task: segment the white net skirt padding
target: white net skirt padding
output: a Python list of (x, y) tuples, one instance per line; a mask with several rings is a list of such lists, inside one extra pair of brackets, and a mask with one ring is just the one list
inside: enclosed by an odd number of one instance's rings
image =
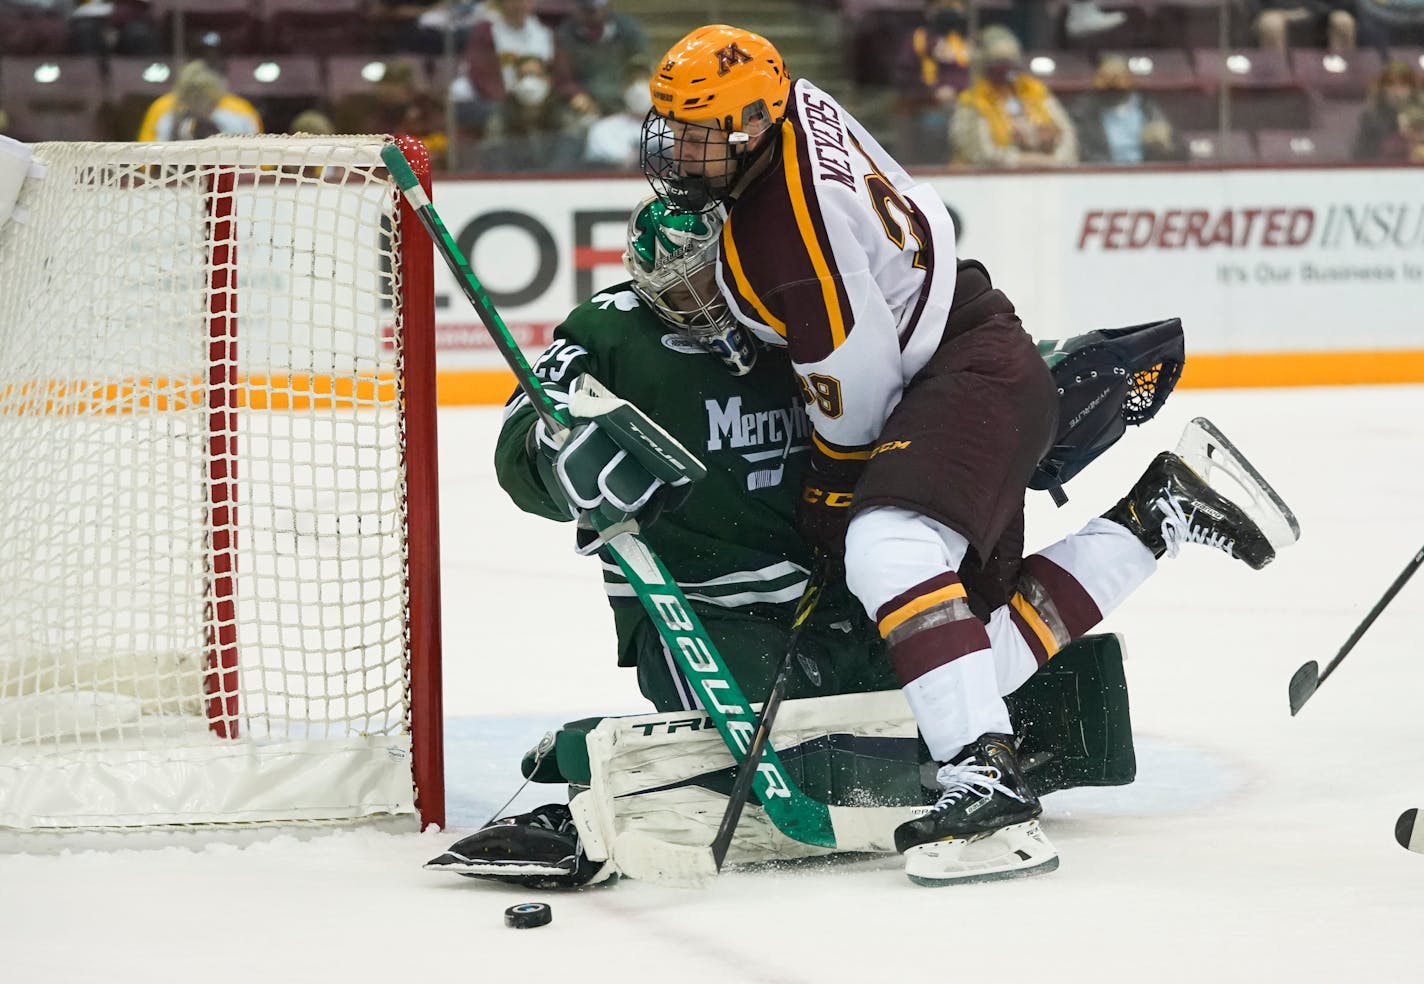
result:
[(384, 138), (261, 138), (146, 145), (40, 144), (32, 148), (42, 176), (26, 181), (19, 198), (25, 220), (0, 229), (0, 587), (0, 828), (23, 830), (277, 821), (332, 821), (414, 811), (410, 755), (408, 534), (400, 231), (395, 190), (378, 158)]

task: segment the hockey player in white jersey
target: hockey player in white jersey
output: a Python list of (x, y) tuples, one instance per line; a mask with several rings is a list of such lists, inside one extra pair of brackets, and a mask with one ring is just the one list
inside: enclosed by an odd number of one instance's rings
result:
[[(933, 189), (909, 176), (835, 100), (805, 79), (792, 80), (775, 46), (752, 32), (717, 24), (689, 33), (661, 58), (651, 82), (653, 106), (645, 124), (642, 167), (658, 195), (684, 209), (728, 208), (713, 283), (699, 284), (710, 307), (719, 293), (735, 319), (764, 343), (788, 348), (815, 431), (800, 515), (803, 534), (830, 556), (844, 557), (847, 583), (880, 629), (901, 686), (939, 770), (942, 796), (926, 816), (903, 825), (895, 835), (913, 881), (932, 885), (1053, 870), (1058, 856), (1037, 825), (1042, 808), (1020, 773), (1004, 699), (1056, 651), (1094, 626), (1152, 573), (1159, 557), (1186, 542), (1205, 543), (1260, 569), (1298, 532), (1279, 498), (1259, 481), (1252, 514), (1226, 498), (1175, 453), (1160, 454), (1121, 502), (1078, 532), (1036, 553), (1023, 557), (1024, 490), (1054, 439), (1059, 402), (1054, 383), (1009, 301), (978, 262), (956, 260), (952, 220)], [(1200, 461), (1240, 460), (1216, 434)], [(1260, 478), (1245, 464), (1232, 476), (1248, 483)]]

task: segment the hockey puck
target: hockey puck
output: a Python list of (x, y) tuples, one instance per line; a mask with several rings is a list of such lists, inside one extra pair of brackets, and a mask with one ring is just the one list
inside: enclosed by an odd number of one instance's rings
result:
[(504, 917), (505, 926), (513, 928), (535, 928), (549, 924), (552, 920), (552, 910), (549, 905), (542, 903), (526, 903), (512, 906), (505, 910)]
[(1403, 847), (1409, 850), (1424, 853), (1424, 824), (1420, 824), (1418, 820), (1419, 809), (1411, 808), (1404, 811), (1399, 817), (1396, 823), (1395, 834), (1396, 841)]

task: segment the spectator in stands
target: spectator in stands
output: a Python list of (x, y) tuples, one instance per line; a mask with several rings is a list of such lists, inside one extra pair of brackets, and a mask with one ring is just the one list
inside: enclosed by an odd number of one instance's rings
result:
[(333, 108), (333, 120), (338, 133), (402, 133), (416, 136), (426, 145), (434, 162), (442, 162), (448, 146), (443, 105), (417, 80), (414, 69), (408, 62), (387, 62), (384, 75), (367, 89), (347, 95)]
[(1356, 45), (1356, 23), (1353, 14), (1354, 0), (1255, 0), (1256, 11), (1254, 20), (1255, 30), (1262, 48), (1285, 52), (1291, 42), (1307, 47), (1326, 47), (1335, 52), (1352, 51)]
[(185, 65), (179, 72), (172, 91), (157, 98), (150, 106), (140, 127), (137, 139), (145, 142), (195, 139), (218, 134), (252, 134), (262, 132), (262, 121), (256, 109), (244, 99), (228, 91), (225, 81), (203, 61), (194, 61)]
[(597, 109), (590, 96), (581, 89), (571, 73), (567, 58), (556, 58), (555, 34), (534, 15), (535, 0), (491, 0), (487, 10), (488, 16), (477, 22), (471, 30), (465, 52), (468, 77), (477, 100), (490, 105), (503, 104), (516, 79), (516, 65), (530, 56), (551, 67), (551, 84), (555, 93), (564, 99), (576, 113), (594, 115)]
[(69, 30), (70, 51), (80, 54), (156, 55), (161, 51), (160, 34), (149, 0), (84, 0), (70, 13)]
[(336, 128), (332, 120), (318, 109), (308, 109), (295, 116), (286, 130), (291, 134), (330, 135), (336, 133)]
[(1070, 117), (1045, 84), (1024, 70), (1024, 57), (1017, 38), (1007, 29), (992, 26), (983, 31), (970, 87), (960, 96), (952, 124), (951, 141), (954, 162), (978, 166), (1016, 167), (1025, 166), (1058, 166), (1076, 163), (1078, 156), (1076, 133)]
[(1071, 0), (1066, 5), (1046, 3), (1042, 0), (1013, 0), (1006, 8), (998, 4), (978, 3), (978, 26), (1002, 25), (1013, 31), (1030, 50), (1060, 47), (1062, 42), (1059, 29), (1061, 19), (1062, 33), (1071, 41), (1097, 41), (1099, 36), (1115, 30), (1128, 22), (1128, 14), (1118, 10), (1103, 10), (1095, 0)]
[(618, 112), (601, 117), (589, 126), (585, 140), (583, 162), (587, 167), (625, 171), (637, 171), (639, 167), (639, 152), (641, 147), (643, 122), (651, 106), (650, 80), (651, 70), (647, 63), (633, 59), (624, 67), (622, 105)]
[(1105, 11), (1095, 2), (1076, 1), (1069, 3), (1064, 22), (1064, 29), (1069, 38), (1079, 39), (1112, 31), (1126, 23), (1128, 15), (1122, 11)]
[(1406, 160), (1410, 163), (1424, 165), (1424, 102), (1417, 101), (1408, 105), (1400, 115), (1400, 125), (1407, 144)]
[(485, 17), (485, 5), (475, 0), (375, 0), (368, 15), (373, 23), (378, 49), (384, 52), (407, 52), (430, 55), (444, 54), (447, 31), (451, 36), (451, 50), (457, 53), (464, 49), (470, 31), (476, 22)]
[[(331, 119), (319, 110), (309, 109), (296, 115), (286, 129), (286, 133), (318, 136), (335, 134), (336, 129)], [(320, 179), (326, 170), (322, 165), (301, 165), (283, 164), (279, 169), (283, 173), (294, 174), (313, 179)]]
[(1119, 55), (1107, 55), (1102, 58), (1095, 74), (1093, 91), (1082, 95), (1070, 107), (1078, 138), (1081, 162), (1088, 163), (1136, 164), (1148, 162), (1185, 160), (1185, 149), (1177, 138), (1171, 123), (1155, 100), (1137, 89), (1126, 59)]
[(1365, 161), (1397, 161), (1407, 159), (1409, 146), (1402, 127), (1402, 113), (1413, 103), (1420, 101), (1424, 80), (1411, 64), (1396, 58), (1386, 63), (1372, 85), (1365, 109), (1360, 118), (1353, 154), (1355, 159)]
[(1368, 43), (1377, 47), (1424, 44), (1424, 0), (1357, 0), (1356, 4), (1361, 36)]
[(573, 13), (560, 24), (556, 33), (555, 46), (557, 57), (567, 60), (570, 73), (580, 89), (588, 94), (601, 114), (615, 114), (623, 111), (626, 69), (630, 61), (646, 57), (647, 38), (639, 22), (631, 16), (613, 11), (610, 0), (578, 0)]
[(920, 22), (910, 33), (902, 47), (895, 75), (897, 86), (897, 114), (900, 119), (900, 160), (904, 163), (943, 163), (949, 159), (949, 128), (956, 100), (969, 84), (971, 52), (967, 12), (964, 0), (926, 0)]
[(574, 170), (580, 163), (583, 134), (571, 106), (555, 89), (550, 64), (536, 56), (525, 56), (514, 64), (514, 79), (499, 111), (492, 120), (487, 139), (482, 149), (485, 169), (502, 172)]

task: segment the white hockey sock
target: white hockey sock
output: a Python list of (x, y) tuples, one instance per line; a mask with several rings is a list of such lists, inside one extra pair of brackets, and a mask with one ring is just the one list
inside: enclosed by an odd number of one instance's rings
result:
[(1121, 525), (1105, 518), (1098, 517), (1089, 521), (1081, 530), (1042, 550), (1037, 553), (1057, 565), (1074, 578), (1093, 600), (1102, 616), (1106, 616), (1117, 607), (1156, 570), (1157, 562), (1151, 551), (1132, 533)]
[(932, 757), (939, 762), (949, 761), (968, 743), (987, 733), (1011, 734), (1013, 730), (1006, 704), (1000, 696), (995, 654), (989, 650), (981, 650), (934, 669), (916, 679), (902, 689)]

